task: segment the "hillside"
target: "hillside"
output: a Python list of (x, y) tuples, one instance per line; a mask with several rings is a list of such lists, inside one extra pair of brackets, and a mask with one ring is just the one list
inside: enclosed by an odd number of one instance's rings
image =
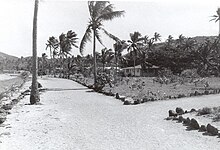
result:
[(5, 60), (5, 59), (8, 60), (17, 60), (19, 58), (17, 57), (3, 53), (4, 52), (0, 52), (0, 61)]

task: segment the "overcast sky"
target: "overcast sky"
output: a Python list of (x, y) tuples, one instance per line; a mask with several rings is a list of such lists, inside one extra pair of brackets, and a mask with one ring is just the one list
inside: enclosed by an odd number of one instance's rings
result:
[[(122, 39), (126, 40), (129, 39), (129, 34), (135, 31), (139, 31), (143, 35), (153, 36), (154, 32), (159, 32), (162, 36), (163, 40), (170, 35), (177, 39), (180, 34), (182, 34), (187, 37), (200, 36), (209, 36), (218, 34), (218, 23), (213, 22), (209, 22), (210, 16), (216, 14), (217, 7), (220, 7), (220, 0), (148, 0), (144, 1), (111, 1), (114, 5), (116, 10), (125, 10), (125, 14), (123, 18), (118, 18), (110, 22), (105, 22), (105, 26), (106, 30)], [(87, 1), (59, 0), (40, 0), (38, 20), (38, 55), (41, 56), (41, 54), (45, 52), (46, 42), (49, 37), (52, 36), (58, 37), (62, 32), (65, 33), (69, 30), (75, 31), (78, 35), (78, 46), (85, 31), (88, 21), (89, 15), (87, 5)], [(34, 5), (34, 0), (0, 0), (0, 51), (12, 55), (20, 57), (23, 56), (28, 56), (32, 55), (32, 28)], [(103, 34), (103, 42), (108, 48), (112, 48), (113, 41), (109, 39)], [(84, 54), (92, 53), (92, 48), (91, 44), (88, 44)], [(72, 52), (74, 55), (79, 54), (79, 50), (73, 47)], [(98, 44), (97, 51), (100, 51), (102, 47)]]

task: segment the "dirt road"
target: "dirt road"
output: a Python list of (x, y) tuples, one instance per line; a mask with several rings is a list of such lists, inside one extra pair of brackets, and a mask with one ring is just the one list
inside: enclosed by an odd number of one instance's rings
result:
[[(26, 105), (29, 101), (29, 96), (26, 97), (11, 110), (12, 114), (8, 115), (8, 120), (4, 123), (5, 127), (0, 127), (0, 150), (88, 150), (174, 150), (217, 150), (220, 146), (220, 139), (215, 137), (207, 136), (203, 136), (201, 132), (195, 131), (186, 131), (186, 128), (180, 124), (173, 122), (164, 120), (169, 109), (174, 109), (177, 107), (181, 107), (185, 109), (198, 108), (206, 106), (220, 106), (220, 95), (191, 98), (144, 103), (144, 104), (133, 106), (125, 106), (119, 101), (112, 97), (108, 97), (91, 91), (80, 85), (70, 80), (44, 78), (46, 79), (40, 79), (40, 83), (46, 88), (52, 89), (41, 94), (41, 101), (43, 105)], [(31, 82), (28, 82), (25, 87), (29, 86)]]

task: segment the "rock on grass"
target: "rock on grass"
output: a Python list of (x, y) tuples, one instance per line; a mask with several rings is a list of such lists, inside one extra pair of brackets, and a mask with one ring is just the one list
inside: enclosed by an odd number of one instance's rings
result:
[(169, 113), (169, 117), (173, 116), (176, 117), (177, 115), (177, 113), (173, 110), (169, 110), (168, 113)]
[(192, 129), (196, 129), (196, 130), (200, 128), (199, 123), (198, 125), (197, 119), (196, 121), (193, 117), (190, 122), (190, 124), (189, 124)]
[(178, 107), (176, 108), (176, 112), (179, 116), (180, 115), (184, 114), (184, 110), (180, 107)]
[(124, 101), (124, 105), (131, 105), (131, 102), (126, 100)]
[(217, 135), (218, 135), (218, 129), (213, 126), (210, 124), (208, 124), (207, 127), (207, 132), (214, 136)]
[(201, 125), (200, 129), (198, 130), (202, 132), (208, 131), (207, 130), (205, 125)]

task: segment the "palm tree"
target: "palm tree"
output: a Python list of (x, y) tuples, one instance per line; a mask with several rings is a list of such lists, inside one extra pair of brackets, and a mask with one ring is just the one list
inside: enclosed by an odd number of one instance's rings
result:
[(101, 56), (100, 57), (103, 69), (103, 73), (105, 70), (105, 65), (106, 63), (111, 61), (114, 57), (114, 52), (113, 54), (112, 49), (109, 49), (105, 48), (101, 50)]
[[(59, 52), (60, 58), (62, 63), (63, 73), (66, 74), (68, 70), (66, 68), (68, 67), (66, 66), (65, 65), (65, 58), (66, 60), (69, 54), (71, 57), (71, 53), (70, 53), (73, 45), (75, 48), (79, 48), (78, 47), (76, 44), (78, 37), (77, 39), (77, 34), (71, 30), (66, 33), (68, 34), (64, 34), (62, 33), (59, 37), (59, 42), (60, 54)], [(64, 68), (65, 67), (65, 70)]]
[(140, 49), (140, 47), (144, 46), (143, 45), (143, 41), (145, 40), (145, 36), (144, 39), (139, 32), (133, 32), (135, 33), (130, 33), (130, 40), (126, 41), (129, 43), (130, 43), (128, 47), (128, 52), (130, 52), (130, 54), (133, 58), (134, 75), (135, 77), (135, 70), (136, 60), (137, 54)]
[(159, 33), (155, 32), (154, 35), (154, 37), (152, 38), (155, 42), (160, 41), (161, 41), (161, 35)]
[(38, 8), (39, 0), (35, 0), (34, 14), (33, 23), (33, 49), (32, 66), (32, 82), (31, 89), (30, 100), (30, 104), (33, 104), (31, 105), (38, 103), (40, 100), (39, 92), (38, 90), (37, 73), (38, 68), (37, 67), (37, 22)]
[(51, 37), (49, 37), (49, 39), (46, 44), (46, 51), (49, 47), (50, 52), (50, 56), (52, 65), (51, 66), (53, 69), (54, 77), (55, 75), (55, 68), (56, 70), (55, 65), (55, 61), (54, 63), (55, 55), (56, 57), (58, 52), (57, 51), (59, 47), (59, 43), (57, 39), (53, 36)]
[(103, 28), (103, 22), (111, 20), (117, 17), (121, 17), (124, 13), (124, 11), (114, 11), (113, 5), (111, 4), (107, 1), (90, 1), (89, 0), (88, 5), (90, 16), (90, 20), (85, 33), (81, 41), (80, 48), (80, 53), (83, 54), (83, 51), (85, 47), (85, 44), (89, 41), (91, 41), (92, 35), (92, 31), (93, 33), (93, 54), (94, 62), (93, 60), (94, 76), (94, 85), (96, 85), (96, 73), (97, 75), (96, 66), (96, 39), (103, 45), (102, 41), (101, 40), (100, 33), (99, 31), (101, 30), (111, 38), (117, 40), (117, 38), (108, 32)]
[(116, 76), (116, 75), (118, 71), (117, 72), (118, 66), (118, 61), (121, 60), (121, 61), (125, 59), (124, 58), (122, 55), (123, 50), (127, 48), (128, 46), (126, 42), (127, 41), (121, 40), (123, 41), (120, 40), (118, 41), (113, 45), (114, 49), (115, 53), (114, 51), (115, 55), (114, 53), (115, 57), (115, 66), (116, 64), (115, 73), (115, 78)]
[(218, 8), (216, 12), (218, 14), (216, 15), (210, 16), (214, 18), (209, 21), (212, 21), (219, 22), (219, 36), (220, 34), (220, 8)]

